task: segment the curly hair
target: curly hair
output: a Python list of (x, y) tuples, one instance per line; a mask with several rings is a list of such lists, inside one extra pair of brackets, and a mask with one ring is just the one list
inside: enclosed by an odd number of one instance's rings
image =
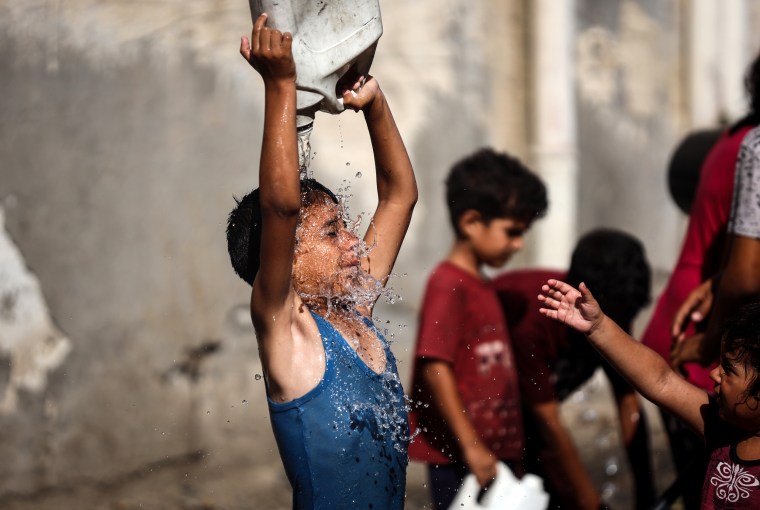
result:
[(528, 224), (545, 214), (548, 205), (546, 188), (541, 179), (515, 158), (503, 153), (498, 153), (489, 148), (482, 148), (454, 164), (446, 180), (446, 198), (452, 225), (457, 235), (461, 236), (458, 226), (459, 220), (466, 210), (476, 210), (486, 223), (496, 218), (509, 218), (518, 220)]
[(747, 398), (751, 397), (760, 398), (760, 382), (757, 377), (760, 372), (760, 303), (753, 303), (744, 306), (732, 317), (726, 321), (722, 329), (722, 346), (721, 363), (726, 362), (725, 355), (730, 353), (735, 356), (736, 361), (743, 364), (745, 368), (754, 372), (749, 381), (747, 393)]
[[(252, 285), (259, 268), (260, 260), (262, 221), (259, 187), (249, 193), (239, 200), (233, 196), (237, 204), (228, 216), (226, 232), (229, 255), (233, 269), (237, 275), (249, 284)], [(334, 203), (338, 203), (338, 199), (332, 191), (314, 179), (303, 179), (301, 183), (301, 207), (307, 207), (316, 201), (319, 196), (327, 195)]]

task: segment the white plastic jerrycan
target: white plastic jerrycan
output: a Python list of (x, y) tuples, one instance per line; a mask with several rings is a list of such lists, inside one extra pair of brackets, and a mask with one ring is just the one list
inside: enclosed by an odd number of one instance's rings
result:
[(518, 479), (504, 463), (500, 462), (497, 465), (497, 475), (483, 496), (478, 500), (481, 489), (474, 475), (468, 473), (463, 482), (448, 510), (544, 510), (548, 507), (549, 495), (544, 491), (542, 479), (534, 474), (525, 474), (522, 479)]
[(267, 26), (293, 34), (293, 52), (297, 73), (297, 124), (301, 130), (313, 122), (315, 113), (319, 110), (334, 114), (344, 111), (342, 99), (337, 97), (336, 86), (339, 79), (353, 66), (359, 74), (366, 75), (372, 63), (377, 42), (382, 34), (382, 24), (378, 0), (249, 0), (253, 21), (263, 12), (268, 14)]

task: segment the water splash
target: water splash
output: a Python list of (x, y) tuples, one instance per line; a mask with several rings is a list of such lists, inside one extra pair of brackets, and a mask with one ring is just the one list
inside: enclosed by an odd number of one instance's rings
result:
[[(328, 315), (339, 309), (371, 308), (380, 297), (385, 297), (387, 303), (392, 304), (401, 301), (401, 297), (388, 283), (390, 279), (399, 276), (394, 274), (389, 275), (385, 282), (378, 280), (359, 266), (345, 268), (341, 271), (342, 281), (337, 282), (332, 278), (326, 281), (313, 282), (309, 285), (297, 285), (296, 289), (304, 303), (326, 303)], [(340, 211), (340, 216), (345, 226), (358, 240), (354, 247), (358, 260), (367, 260), (377, 245), (376, 233), (369, 243), (364, 239), (359, 230), (365, 221), (366, 215), (361, 212), (352, 219), (348, 209), (347, 199), (352, 195), (345, 195), (350, 189), (350, 181), (344, 180), (336, 195)], [(311, 224), (307, 226), (310, 213), (308, 209), (303, 211), (301, 219), (302, 226), (297, 232), (296, 244), (301, 251), (306, 249), (301, 240), (302, 236), (321, 235), (317, 229), (312, 230)], [(374, 231), (372, 218), (367, 227), (368, 231)], [(312, 292), (304, 292), (304, 287), (310, 287)], [(314, 282), (318, 287), (314, 290)]]

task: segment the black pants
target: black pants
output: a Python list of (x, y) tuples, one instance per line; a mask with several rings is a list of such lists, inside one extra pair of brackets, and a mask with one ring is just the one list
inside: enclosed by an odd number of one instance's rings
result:
[(703, 438), (699, 436), (679, 420), (666, 412), (661, 411), (663, 424), (668, 434), (672, 456), (678, 476), (678, 483), (680, 487), (684, 505), (684, 510), (699, 510), (701, 506), (701, 491), (707, 470), (708, 460)]

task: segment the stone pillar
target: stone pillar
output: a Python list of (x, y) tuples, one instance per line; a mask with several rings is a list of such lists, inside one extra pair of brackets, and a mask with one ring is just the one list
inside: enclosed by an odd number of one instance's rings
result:
[(532, 147), (533, 165), (544, 179), (549, 190), (550, 207), (547, 217), (536, 224), (533, 235), (535, 244), (534, 261), (539, 265), (564, 268), (574, 245), (577, 225), (577, 131), (575, 97), (573, 82), (573, 63), (574, 1), (555, 2), (551, 0), (538, 0), (531, 3), (531, 13), (530, 50), (533, 57), (531, 76), (534, 94), (532, 104)]

